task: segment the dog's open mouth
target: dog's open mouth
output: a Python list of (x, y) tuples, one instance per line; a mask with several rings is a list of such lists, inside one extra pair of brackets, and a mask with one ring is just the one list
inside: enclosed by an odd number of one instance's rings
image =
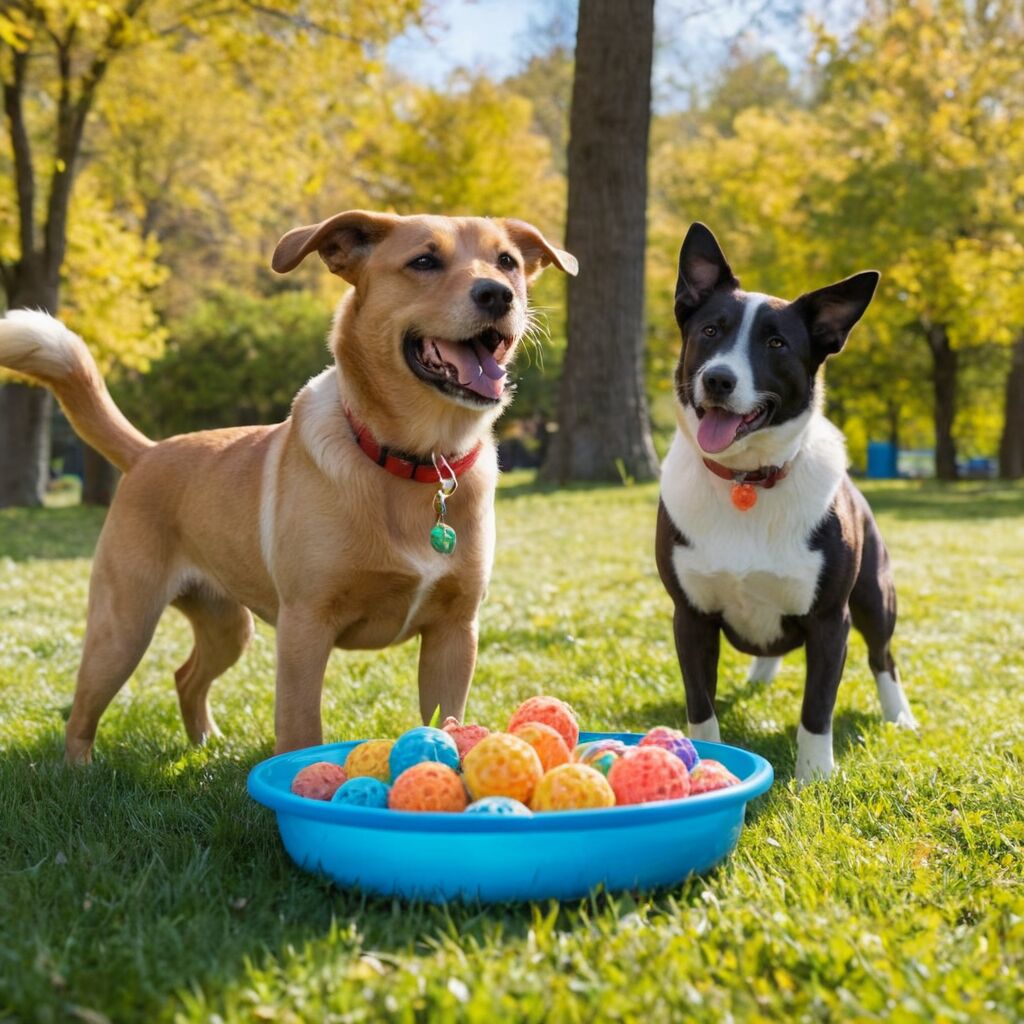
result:
[(699, 422), (697, 437), (698, 442), (704, 451), (712, 454), (722, 452), (738, 440), (765, 426), (770, 422), (774, 409), (774, 403), (768, 401), (760, 404), (746, 414), (737, 413), (725, 408), (714, 406), (697, 407), (696, 412)]
[(492, 328), (487, 328), (468, 339), (452, 340), (409, 332), (404, 337), (404, 352), (407, 363), (415, 374), (441, 391), (484, 405), (494, 404), (500, 401), (504, 392), (507, 371), (501, 362), (512, 347), (513, 340)]

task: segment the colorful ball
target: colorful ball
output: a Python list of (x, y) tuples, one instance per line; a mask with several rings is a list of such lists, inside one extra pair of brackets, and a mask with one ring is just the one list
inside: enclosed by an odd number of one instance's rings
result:
[(574, 762), (586, 764), (596, 769), (606, 776), (617, 759), (629, 749), (620, 741), (608, 738), (580, 744), (573, 751), (572, 758)]
[(608, 781), (598, 770), (587, 765), (578, 763), (567, 763), (559, 766), (546, 773), (536, 787), (531, 802), (531, 808), (535, 811), (557, 811), (613, 807), (617, 799)]
[(461, 812), (467, 807), (467, 795), (460, 776), (448, 765), (432, 761), (421, 761), (409, 767), (396, 778), (388, 795), (388, 806), (393, 810), (424, 812)]
[(740, 780), (721, 763), (711, 759), (702, 759), (696, 766), (690, 774), (690, 795), (696, 795), (721, 789), (737, 784)]
[(492, 733), (473, 747), (464, 760), (463, 771), (466, 785), (474, 801), (491, 796), (505, 796), (527, 804), (543, 774), (541, 762), (534, 748), (523, 739), (506, 733)]
[(473, 801), (466, 809), (466, 813), (483, 814), (489, 814), (501, 816), (509, 816), (532, 817), (532, 812), (524, 804), (517, 800), (506, 797), (495, 796)]
[(663, 726), (659, 726), (650, 729), (639, 742), (638, 746), (657, 746), (667, 750), (681, 759), (690, 771), (699, 760), (699, 756), (692, 742), (679, 730)]
[(398, 777), (407, 769), (418, 763), (427, 762), (441, 763), (452, 769), (458, 769), (460, 761), (458, 748), (454, 739), (447, 733), (439, 729), (427, 726), (421, 726), (408, 731), (396, 740), (390, 752), (389, 763), (392, 778), (397, 781)]
[(389, 786), (375, 778), (368, 776), (364, 776), (347, 780), (334, 794), (331, 802), (353, 806), (377, 808), (384, 808), (388, 807)]
[(351, 750), (345, 762), (345, 769), (349, 778), (366, 777), (374, 778), (384, 783), (390, 783), (392, 778), (389, 763), (390, 752), (394, 744), (394, 740), (376, 739), (363, 742)]
[(562, 737), (554, 728), (539, 722), (527, 722), (513, 730), (512, 734), (524, 740), (532, 746), (537, 753), (545, 773), (558, 766), (570, 762), (570, 751)]
[(348, 779), (343, 766), (334, 763), (323, 761), (306, 766), (297, 773), (291, 782), (291, 792), (302, 797), (326, 801), (331, 799), (337, 790)]
[(551, 696), (535, 696), (524, 701), (516, 710), (509, 722), (508, 730), (511, 734), (521, 725), (528, 722), (538, 722), (552, 727), (561, 735), (570, 752), (578, 743), (579, 735), (579, 727), (573, 710), (566, 702)]
[(617, 803), (621, 805), (635, 804), (686, 797), (690, 791), (690, 781), (686, 767), (678, 757), (659, 746), (636, 747), (631, 749), (614, 763), (609, 773), (608, 780), (615, 794)]
[(490, 734), (490, 730), (483, 726), (474, 724), (460, 724), (456, 718), (449, 716), (442, 724), (442, 730), (453, 738), (457, 746), (460, 758), (464, 758), (469, 751), (481, 740)]

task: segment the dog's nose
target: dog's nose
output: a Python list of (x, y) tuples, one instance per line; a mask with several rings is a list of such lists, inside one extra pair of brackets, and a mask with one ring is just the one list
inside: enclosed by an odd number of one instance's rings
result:
[(498, 281), (487, 279), (476, 280), (470, 290), (471, 297), (481, 311), (496, 319), (505, 315), (511, 306), (515, 294), (510, 288)]
[(705, 390), (710, 398), (719, 399), (726, 399), (734, 390), (737, 383), (737, 376), (726, 366), (720, 365), (711, 367), (703, 373), (702, 378)]

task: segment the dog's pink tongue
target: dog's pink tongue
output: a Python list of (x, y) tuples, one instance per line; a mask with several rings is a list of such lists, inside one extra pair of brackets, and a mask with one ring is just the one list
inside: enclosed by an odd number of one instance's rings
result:
[(496, 361), (493, 356), (480, 341), (474, 342), (473, 345), (436, 339), (435, 343), (443, 360), (457, 368), (460, 383), (484, 397), (495, 399), (500, 398), (503, 392), (506, 372)]
[(717, 408), (707, 408), (699, 423), (697, 434), (697, 440), (704, 451), (710, 453), (718, 453), (729, 447), (733, 442), (742, 420), (742, 416)]

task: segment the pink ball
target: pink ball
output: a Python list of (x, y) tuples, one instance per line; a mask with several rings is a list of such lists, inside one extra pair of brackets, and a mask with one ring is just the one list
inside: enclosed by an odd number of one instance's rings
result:
[(484, 738), (490, 734), (490, 730), (481, 725), (473, 724), (460, 724), (456, 718), (450, 716), (443, 721), (441, 729), (450, 735), (456, 744), (460, 758), (464, 758), (469, 751)]
[(641, 740), (638, 746), (658, 746), (679, 757), (690, 771), (699, 760), (697, 752), (691, 741), (679, 730), (664, 726), (653, 727)]
[(293, 779), (291, 785), (292, 793), (306, 798), (330, 801), (337, 789), (348, 779), (343, 766), (329, 762), (317, 762), (300, 770)]
[(702, 759), (695, 767), (690, 775), (690, 795), (696, 795), (721, 789), (737, 784), (740, 780), (718, 761), (710, 759)]

